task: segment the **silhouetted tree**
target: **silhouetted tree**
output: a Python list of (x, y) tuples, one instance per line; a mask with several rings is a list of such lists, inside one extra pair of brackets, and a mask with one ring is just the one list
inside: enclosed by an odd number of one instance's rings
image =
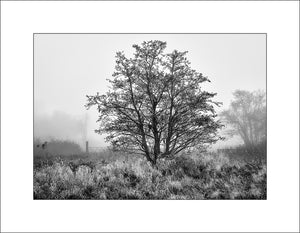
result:
[(252, 92), (241, 90), (236, 90), (233, 94), (235, 99), (232, 101), (228, 110), (224, 111), (220, 114), (226, 122), (232, 126), (231, 134), (236, 134), (240, 136), (244, 142), (247, 147), (252, 148), (265, 140), (266, 140), (266, 105), (265, 92), (261, 91), (256, 91)]
[(135, 52), (133, 58), (126, 58), (123, 52), (117, 52), (115, 70), (109, 91), (103, 95), (99, 94), (88, 96), (87, 108), (96, 105), (100, 114), (98, 121), (100, 126), (96, 133), (108, 133), (106, 140), (111, 142), (114, 148), (142, 154), (154, 165), (159, 158), (172, 158), (176, 154), (186, 149), (193, 148), (200, 145), (209, 144), (218, 140), (217, 131), (221, 126), (219, 122), (215, 120), (216, 116), (214, 107), (222, 104), (211, 100), (217, 93), (210, 93), (201, 89), (201, 84), (209, 80), (201, 74), (192, 69), (186, 57), (187, 52), (180, 52), (176, 50), (169, 54), (163, 53), (167, 42), (157, 41), (148, 41), (138, 45), (133, 45)]

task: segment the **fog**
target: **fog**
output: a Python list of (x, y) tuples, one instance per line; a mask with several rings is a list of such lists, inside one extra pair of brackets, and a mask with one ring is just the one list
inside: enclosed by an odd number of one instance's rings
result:
[(81, 117), (76, 117), (68, 114), (64, 112), (56, 111), (49, 115), (42, 115), (38, 116), (34, 119), (35, 123), (35, 135), (43, 140), (48, 140), (53, 138), (60, 139), (74, 140), (78, 142), (84, 140), (85, 140), (85, 130), (84, 119)]
[[(105, 94), (108, 84), (106, 80), (114, 72), (115, 52), (124, 51), (129, 58), (133, 53), (132, 44), (139, 44), (145, 40), (161, 40), (167, 42), (167, 53), (175, 49), (182, 51), (189, 51), (187, 56), (191, 63), (192, 68), (202, 73), (210, 78), (211, 83), (205, 84), (204, 90), (218, 93), (215, 100), (223, 102), (223, 106), (216, 110), (220, 112), (228, 107), (233, 97), (232, 93), (237, 89), (253, 91), (258, 89), (266, 91), (266, 47), (265, 35), (261, 34), (35, 34), (34, 39), (34, 137), (44, 140), (57, 139), (66, 139), (78, 142), (82, 147), (87, 139), (91, 146), (105, 146), (104, 137), (93, 132), (97, 127), (97, 112), (94, 107), (87, 111), (85, 107), (87, 94), (92, 95), (97, 92)], [(238, 143), (240, 139), (236, 138), (218, 143), (216, 147)]]
[(65, 112), (61, 111), (56, 111), (46, 114), (40, 115), (36, 114), (34, 121), (34, 132), (35, 138), (41, 141), (60, 140), (65, 140), (72, 141), (78, 143), (83, 150), (85, 147), (85, 142), (89, 141), (90, 146), (106, 146), (98, 142), (104, 137), (99, 137), (99, 141), (95, 140), (94, 137), (90, 137), (89, 134), (93, 133), (94, 129), (90, 126), (89, 122), (90, 120), (87, 113), (84, 115), (71, 115)]

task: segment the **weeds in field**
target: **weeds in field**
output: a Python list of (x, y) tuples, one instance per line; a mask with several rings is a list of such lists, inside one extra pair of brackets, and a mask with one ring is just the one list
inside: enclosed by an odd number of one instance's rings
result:
[(259, 163), (232, 163), (225, 157), (211, 156), (193, 156), (191, 157), (183, 156), (170, 161), (160, 161), (156, 170), (143, 159), (138, 159), (127, 162), (123, 161), (116, 161), (108, 164), (102, 161), (88, 161), (87, 158), (70, 160), (58, 159), (42, 163), (39, 159), (34, 171), (34, 199), (266, 199), (266, 165)]

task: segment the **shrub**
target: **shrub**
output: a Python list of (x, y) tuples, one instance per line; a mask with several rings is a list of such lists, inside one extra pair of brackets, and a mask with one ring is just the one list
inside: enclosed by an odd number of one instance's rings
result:
[(82, 152), (83, 152), (81, 148), (77, 143), (67, 140), (52, 140), (48, 142), (47, 141), (47, 145), (43, 150), (42, 145), (44, 142), (39, 141), (41, 140), (36, 140), (34, 143), (34, 155), (38, 156), (38, 155), (42, 156), (43, 155), (67, 155), (82, 154)]
[(267, 151), (267, 144), (266, 140), (265, 140), (251, 147), (244, 145), (237, 146), (235, 147), (220, 149), (217, 152), (222, 153), (229, 157), (230, 159), (235, 160), (239, 160), (247, 162), (255, 162), (259, 161), (260, 162), (265, 163), (266, 159)]

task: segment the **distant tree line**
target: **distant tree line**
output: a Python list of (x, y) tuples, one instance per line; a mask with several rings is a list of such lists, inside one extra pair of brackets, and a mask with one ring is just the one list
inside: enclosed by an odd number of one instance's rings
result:
[(55, 140), (53, 139), (49, 141), (43, 141), (39, 139), (36, 139), (34, 143), (34, 153), (37, 154), (44, 154), (47, 152), (48, 155), (74, 155), (79, 154), (83, 152), (80, 146), (75, 142), (67, 140)]

